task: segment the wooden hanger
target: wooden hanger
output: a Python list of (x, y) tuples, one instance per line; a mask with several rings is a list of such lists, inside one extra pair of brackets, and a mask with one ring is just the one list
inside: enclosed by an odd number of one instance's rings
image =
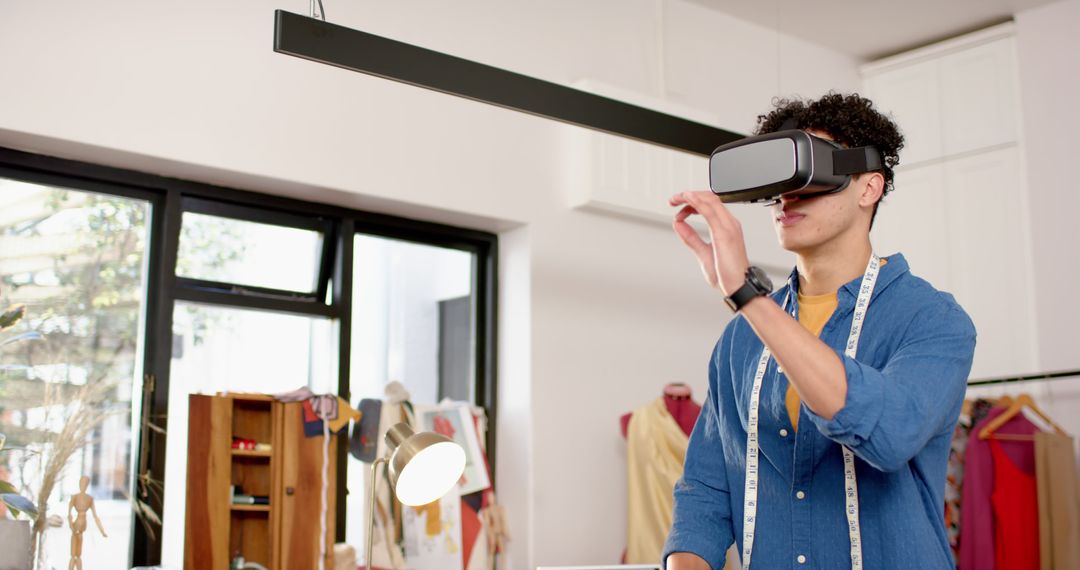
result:
[(1003, 425), (1020, 413), (1024, 407), (1028, 408), (1055, 430), (1059, 435), (1067, 435), (1065, 431), (1041, 410), (1036, 405), (1030, 395), (1026, 394), (1020, 394), (1002, 414), (998, 416), (982, 429), (979, 433), (979, 438), (985, 440), (992, 436), (1003, 439), (1013, 439), (1017, 438), (1030, 439), (1028, 436), (1011, 436), (1007, 435), (997, 436), (993, 433)]

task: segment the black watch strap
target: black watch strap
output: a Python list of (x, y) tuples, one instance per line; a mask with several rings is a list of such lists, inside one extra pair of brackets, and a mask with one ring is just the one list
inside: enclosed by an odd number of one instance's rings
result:
[(738, 312), (744, 306), (756, 297), (765, 295), (749, 282), (744, 282), (744, 284), (730, 296), (725, 297), (725, 301), (733, 311)]
[(732, 310), (737, 312), (757, 296), (766, 296), (772, 292), (772, 284), (766, 273), (759, 268), (750, 265), (746, 272), (746, 277), (743, 285), (728, 297), (725, 297), (725, 301)]

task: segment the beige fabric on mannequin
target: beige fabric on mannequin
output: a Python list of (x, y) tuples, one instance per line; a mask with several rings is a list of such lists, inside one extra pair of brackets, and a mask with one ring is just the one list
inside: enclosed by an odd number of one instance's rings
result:
[(674, 485), (683, 474), (683, 464), (689, 439), (668, 411), (664, 399), (659, 398), (632, 413), (627, 431), (628, 453), (628, 536), (626, 563), (656, 563), (660, 560), (664, 542), (672, 524)]

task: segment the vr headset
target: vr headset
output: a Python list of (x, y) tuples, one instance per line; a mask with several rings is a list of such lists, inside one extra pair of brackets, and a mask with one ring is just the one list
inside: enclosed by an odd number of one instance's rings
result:
[(880, 152), (872, 146), (844, 148), (832, 141), (811, 135), (801, 130), (791, 129), (742, 139), (719, 147), (712, 152), (709, 163), (709, 180), (711, 189), (724, 203), (745, 202), (777, 202), (781, 196), (804, 199), (839, 192), (849, 185), (852, 175), (881, 169), (883, 165)]

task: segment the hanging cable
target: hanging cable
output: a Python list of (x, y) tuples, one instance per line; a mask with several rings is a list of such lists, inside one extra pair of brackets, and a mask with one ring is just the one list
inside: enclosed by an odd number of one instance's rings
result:
[(319, 19), (326, 22), (325, 13), (323, 7), (322, 0), (310, 0), (310, 11), (312, 19)]

